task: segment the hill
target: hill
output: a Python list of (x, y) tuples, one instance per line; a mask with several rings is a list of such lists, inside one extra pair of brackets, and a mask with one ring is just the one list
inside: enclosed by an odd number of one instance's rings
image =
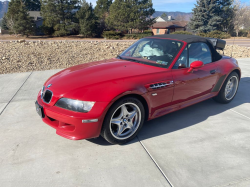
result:
[(6, 13), (7, 12), (8, 8), (9, 1), (3, 1), (5, 2), (0, 1), (0, 18), (2, 18), (5, 12)]
[(192, 18), (192, 14), (191, 12), (189, 13), (181, 12), (175, 11), (177, 12), (170, 12), (158, 11), (154, 11), (156, 12), (152, 15), (154, 18), (160, 16), (164, 13), (168, 15), (169, 16), (171, 16), (175, 19), (181, 19), (183, 21), (190, 21), (191, 16)]

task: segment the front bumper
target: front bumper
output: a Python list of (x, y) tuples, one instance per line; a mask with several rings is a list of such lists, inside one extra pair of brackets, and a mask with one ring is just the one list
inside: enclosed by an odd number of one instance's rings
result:
[[(108, 104), (107, 102), (97, 102), (91, 110), (90, 112), (86, 113), (75, 112), (60, 108), (55, 106), (51, 106), (43, 102), (39, 94), (38, 95), (37, 100), (38, 104), (42, 106), (43, 108), (44, 114), (44, 118), (42, 118), (43, 121), (50, 126), (56, 129), (56, 133), (59, 135), (68, 139), (74, 140), (87, 139), (97, 137), (100, 135), (102, 124), (106, 111)], [(98, 121), (96, 122), (87, 123), (83, 123), (83, 120), (88, 120), (90, 119), (98, 119)]]

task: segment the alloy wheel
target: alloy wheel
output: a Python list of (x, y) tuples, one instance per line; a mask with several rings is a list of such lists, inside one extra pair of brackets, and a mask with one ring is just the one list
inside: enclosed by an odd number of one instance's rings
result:
[(231, 100), (233, 98), (237, 91), (238, 85), (238, 78), (236, 76), (232, 76), (228, 81), (225, 88), (225, 97), (227, 100)]
[(141, 111), (139, 107), (136, 104), (132, 103), (126, 103), (121, 105), (114, 111), (114, 112), (111, 118), (110, 123), (110, 131), (113, 137), (117, 138), (115, 139), (123, 140), (128, 138), (132, 136), (137, 130), (140, 124), (141, 120)]

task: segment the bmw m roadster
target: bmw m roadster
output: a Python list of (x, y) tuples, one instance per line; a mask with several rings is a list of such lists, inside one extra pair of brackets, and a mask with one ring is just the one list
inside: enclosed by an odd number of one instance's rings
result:
[(173, 35), (160, 35), (144, 38), (136, 42), (117, 57), (112, 59), (88, 63), (75, 66), (66, 69), (54, 75), (47, 80), (38, 94), (36, 104), (36, 109), (44, 122), (56, 129), (57, 134), (66, 138), (74, 140), (94, 138), (100, 135), (112, 144), (123, 144), (134, 138), (142, 127), (144, 122), (189, 106), (207, 99), (212, 98), (216, 101), (222, 103), (229, 103), (236, 95), (241, 75), (241, 71), (236, 60), (230, 57), (220, 55), (216, 50), (225, 48), (226, 41), (217, 39), (200, 37), (191, 35)]

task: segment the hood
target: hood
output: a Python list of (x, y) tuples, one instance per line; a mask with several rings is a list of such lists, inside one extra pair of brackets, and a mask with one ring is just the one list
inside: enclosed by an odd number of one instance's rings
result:
[(46, 88), (49, 84), (53, 84), (49, 89), (53, 91), (54, 95), (55, 93), (59, 97), (69, 92), (74, 92), (82, 88), (86, 87), (90, 88), (94, 85), (104, 84), (105, 82), (119, 80), (131, 77), (160, 72), (165, 71), (167, 69), (152, 66), (138, 63), (119, 59), (110, 59), (112, 60), (107, 60), (88, 63), (83, 64), (71, 67), (61, 71), (51, 77), (46, 81), (45, 86)]

